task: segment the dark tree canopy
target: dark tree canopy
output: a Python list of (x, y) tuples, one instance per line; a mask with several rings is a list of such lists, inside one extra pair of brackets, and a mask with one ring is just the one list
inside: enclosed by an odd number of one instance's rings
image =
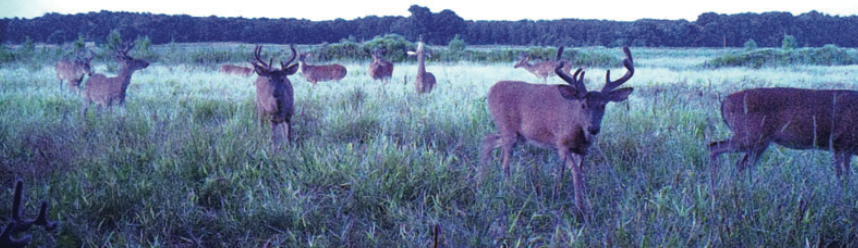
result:
[(409, 8), (410, 16), (369, 16), (352, 20), (313, 21), (290, 18), (271, 19), (265, 18), (206, 17), (105, 11), (66, 15), (51, 13), (32, 19), (0, 19), (0, 42), (21, 44), (28, 37), (35, 42), (56, 44), (72, 42), (80, 36), (88, 41), (103, 42), (112, 30), (117, 30), (124, 37), (137, 37), (148, 36), (154, 45), (175, 42), (222, 42), (314, 44), (333, 43), (353, 37), (355, 41), (366, 41), (384, 34), (399, 34), (413, 41), (423, 34), (428, 44), (445, 45), (458, 34), (470, 45), (486, 45), (591, 46), (596, 45), (609, 46), (692, 47), (742, 47), (751, 38), (761, 47), (780, 47), (784, 37), (791, 34), (800, 46), (820, 47), (829, 43), (842, 47), (858, 47), (858, 16), (833, 16), (813, 11), (796, 16), (786, 12), (747, 13), (728, 15), (709, 12), (699, 15), (696, 21), (643, 19), (631, 22), (571, 19), (544, 21), (521, 20), (517, 21), (466, 21), (450, 9), (434, 14), (429, 8), (414, 5)]

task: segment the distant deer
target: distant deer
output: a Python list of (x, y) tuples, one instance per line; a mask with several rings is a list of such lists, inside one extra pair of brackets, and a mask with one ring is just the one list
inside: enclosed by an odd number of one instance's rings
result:
[(251, 68), (226, 64), (228, 65), (222, 65), (220, 69), (220, 72), (226, 74), (231, 74), (243, 76), (249, 76), (253, 74), (254, 70)]
[[(572, 170), (576, 204), (581, 210), (585, 210), (584, 199), (584, 186), (583, 163), (589, 147), (593, 144), (595, 137), (601, 130), (601, 124), (607, 103), (625, 101), (633, 91), (633, 87), (614, 89), (630, 79), (634, 73), (633, 59), (628, 48), (623, 47), (626, 58), (622, 63), (628, 71), (617, 81), (610, 81), (610, 70), (606, 76), (606, 83), (601, 91), (587, 91), (583, 82), (584, 74), (580, 68), (570, 77), (562, 71), (564, 63), (558, 64), (554, 71), (569, 85), (555, 85), (533, 84), (517, 81), (500, 81), (490, 88), (487, 98), (489, 111), (498, 130), (497, 134), (487, 135), (482, 144), (481, 158), (485, 163), (495, 148), (502, 147), (502, 166), (506, 173), (510, 173), (509, 164), (514, 145), (521, 140), (526, 140), (543, 146), (555, 148), (566, 167)], [(557, 56), (559, 60), (562, 53), (562, 46)]]
[(310, 65), (305, 62), (305, 59), (310, 57), (313, 55), (310, 53), (302, 53), (297, 57), (301, 64), (301, 71), (304, 76), (306, 80), (315, 85), (317, 82), (324, 81), (339, 81), (345, 77), (347, 73), (347, 71), (345, 67), (339, 64), (319, 65)]
[(278, 131), (284, 132), (288, 142), (291, 142), (292, 133), (291, 120), (294, 113), (294, 93), (293, 88), (288, 76), (295, 74), (298, 69), (298, 64), (291, 64), (295, 59), (297, 54), (294, 45), (290, 46), (292, 52), (292, 56), (286, 63), (280, 62), (280, 70), (273, 69), (271, 64), (272, 58), (267, 64), (260, 56), (262, 47), (257, 45), (254, 51), (254, 57), (251, 62), (257, 75), (256, 86), (256, 94), (257, 114), (261, 121), (268, 120), (271, 124), (271, 128), (273, 135), (273, 140), (278, 141)]
[(829, 150), (833, 152), (833, 162), (837, 177), (848, 182), (850, 171), (850, 164), (852, 156), (858, 153), (858, 91), (840, 90), (819, 90), (788, 88), (757, 88), (742, 91), (732, 94), (722, 101), (721, 112), (724, 122), (734, 134), (730, 139), (709, 143), (709, 155), (713, 184), (718, 172), (718, 155), (727, 152), (741, 152), (746, 154), (735, 164), (740, 172), (755, 165), (760, 157), (772, 142), (791, 149), (811, 149)]
[(77, 92), (85, 75), (91, 76), (93, 72), (92, 72), (90, 63), (94, 56), (93, 52), (92, 55), (88, 57), (81, 57), (79, 56), (72, 61), (66, 60), (58, 61), (55, 66), (55, 70), (57, 71), (57, 76), (61, 89), (62, 87), (63, 80), (68, 80), (68, 86)]
[(394, 67), (393, 63), (384, 59), (381, 54), (387, 50), (382, 48), (378, 50), (372, 51), (371, 55), (373, 59), (369, 67), (369, 75), (375, 80), (381, 80), (387, 84), (390, 80)]
[(547, 77), (553, 73), (556, 66), (562, 63), (564, 65), (563, 70), (566, 74), (570, 74), (573, 64), (568, 60), (563, 60), (545, 61), (539, 62), (535, 64), (530, 64), (529, 61), (530, 57), (525, 53), (520, 59), (514, 66), (514, 68), (523, 68), (534, 74), (538, 78), (542, 79), (543, 83), (547, 81)]
[(415, 77), (415, 87), (418, 93), (430, 93), (433, 89), (436, 84), (436, 80), (433, 74), (425, 71), (425, 57), (427, 56), (422, 37), (422, 35), (417, 43), (417, 47), (416, 51), (409, 51), (408, 55), (412, 56), (416, 56), (418, 66), (417, 70), (417, 74)]
[(132, 76), (135, 71), (147, 68), (149, 66), (149, 62), (131, 57), (127, 53), (134, 47), (134, 43), (125, 43), (116, 49), (114, 57), (120, 66), (119, 74), (114, 77), (108, 77), (102, 74), (93, 74), (87, 81), (85, 88), (85, 94), (82, 115), (85, 116), (89, 106), (93, 101), (99, 106), (104, 108), (116, 105), (124, 106), (126, 96), (126, 92), (131, 81)]
[(31, 235), (24, 235), (21, 239), (16, 239), (11, 236), (25, 232), (32, 226), (41, 226), (47, 231), (52, 231), (58, 227), (58, 222), (48, 220), (48, 201), (43, 201), (40, 206), (40, 210), (38, 215), (35, 219), (29, 220), (25, 220), (22, 218), (23, 181), (18, 180), (16, 183), (13, 196), (10, 222), (5, 227), (0, 227), (0, 247), (6, 248), (27, 247), (31, 240)]

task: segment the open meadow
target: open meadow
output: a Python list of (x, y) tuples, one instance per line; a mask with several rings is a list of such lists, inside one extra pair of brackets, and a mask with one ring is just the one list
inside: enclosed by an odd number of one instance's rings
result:
[[(514, 62), (428, 61), (426, 67), (438, 79), (434, 91), (426, 95), (415, 94), (413, 83), (417, 68), (413, 59), (396, 64), (390, 84), (372, 80), (367, 73), (368, 61), (342, 61), (349, 73), (341, 82), (308, 83), (300, 72), (290, 77), (295, 91), (294, 137), (291, 144), (273, 145), (269, 127), (255, 119), (255, 76), (224, 75), (217, 70), (221, 64), (240, 64), (250, 57), (224, 61), (169, 61), (166, 56), (180, 56), (165, 46), (154, 47), (163, 59), (134, 74), (124, 108), (91, 109), (81, 117), (82, 97), (57, 83), (54, 58), (0, 63), (0, 186), (0, 225), (11, 211), (12, 185), (18, 177), (26, 183), (24, 214), (34, 216), (40, 199), (50, 202), (50, 219), (62, 222), (57, 232), (32, 228), (33, 246), (86, 247), (428, 247), (648, 247), (858, 247), (858, 182), (843, 187), (836, 178), (829, 151), (793, 150), (773, 145), (762, 157), (750, 180), (733, 166), (739, 154), (722, 156), (719, 179), (711, 186), (707, 144), (731, 136), (720, 115), (720, 99), (733, 92), (756, 87), (789, 87), (858, 90), (858, 66), (801, 65), (749, 67), (708, 67), (706, 62), (731, 50), (725, 49), (630, 48), (635, 60), (635, 74), (624, 86), (636, 88), (627, 101), (608, 104), (600, 133), (585, 162), (589, 213), (576, 216), (571, 177), (559, 175), (561, 164), (555, 150), (520, 144), (514, 150), (509, 177), (501, 170), (499, 149), (487, 166), (479, 162), (480, 145), (485, 135), (497, 132), (487, 110), (486, 93), (499, 80), (541, 81), (523, 69), (513, 69)], [(615, 80), (625, 68), (587, 65), (585, 82), (590, 91), (603, 87), (607, 68)], [(111, 75), (117, 70), (111, 58), (95, 58), (92, 70)], [(289, 53), (285, 46), (266, 46), (265, 53), (285, 58)], [(581, 48), (599, 50), (621, 60), (621, 48)], [(564, 83), (554, 75), (547, 83)], [(240, 45), (249, 55), (252, 45)]]

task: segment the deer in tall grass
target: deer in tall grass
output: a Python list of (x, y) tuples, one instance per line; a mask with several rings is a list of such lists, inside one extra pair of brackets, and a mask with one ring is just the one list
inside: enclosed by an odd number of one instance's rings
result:
[(230, 74), (243, 76), (248, 77), (254, 73), (254, 69), (246, 67), (227, 64), (228, 65), (222, 65), (220, 68), (220, 72), (226, 74)]
[[(583, 69), (578, 69), (571, 77), (563, 71), (564, 62), (555, 66), (555, 73), (569, 85), (556, 85), (534, 84), (517, 81), (500, 81), (491, 87), (487, 97), (489, 112), (498, 130), (497, 134), (488, 135), (483, 141), (481, 155), (482, 160), (485, 164), (494, 149), (502, 147), (501, 163), (505, 173), (510, 174), (509, 164), (515, 144), (523, 140), (542, 146), (556, 149), (561, 160), (565, 164), (560, 175), (565, 175), (565, 168), (571, 169), (576, 203), (583, 213), (587, 208), (584, 202), (584, 178), (583, 163), (588, 150), (601, 129), (601, 123), (606, 110), (606, 104), (610, 102), (618, 102), (626, 100), (633, 91), (631, 87), (615, 89), (630, 79), (634, 73), (634, 67), (632, 57), (628, 48), (624, 47), (625, 58), (623, 64), (627, 71), (622, 77), (614, 81), (610, 81), (610, 69), (606, 76), (606, 83), (600, 91), (587, 91), (583, 82), (584, 74)], [(560, 59), (563, 48), (556, 55)]]
[(523, 54), (520, 58), (518, 62), (514, 66), (514, 68), (523, 68), (535, 75), (537, 78), (542, 79), (543, 82), (547, 82), (547, 77), (551, 75), (554, 71), (555, 67), (561, 63), (564, 65), (563, 70), (566, 74), (570, 74), (572, 69), (573, 65), (569, 60), (558, 60), (546, 61), (538, 62), (534, 64), (529, 63), (530, 57), (528, 54)]
[(78, 56), (73, 60), (61, 60), (56, 63), (55, 68), (61, 89), (64, 80), (68, 80), (68, 86), (76, 92), (80, 90), (80, 86), (85, 76), (91, 76), (93, 74), (90, 63), (94, 57), (94, 53), (91, 53), (91, 56), (85, 57)]
[(324, 81), (339, 81), (345, 77), (347, 73), (347, 69), (342, 65), (338, 64), (318, 65), (309, 65), (305, 60), (313, 55), (310, 53), (302, 53), (297, 57), (301, 64), (301, 71), (304, 76), (306, 80), (315, 85), (319, 82)]
[(431, 92), (436, 84), (436, 80), (434, 75), (430, 72), (427, 72), (425, 68), (425, 57), (428, 56), (427, 52), (424, 45), (422, 36), (421, 35), (417, 43), (417, 47), (415, 51), (409, 51), (408, 54), (410, 56), (415, 56), (417, 59), (417, 73), (415, 77), (415, 87), (417, 92), (422, 94), (426, 94)]
[(149, 62), (129, 56), (128, 52), (134, 47), (134, 43), (126, 43), (118, 47), (114, 56), (120, 67), (118, 74), (113, 77), (108, 77), (102, 74), (94, 74), (86, 81), (84, 101), (82, 111), (82, 116), (86, 115), (89, 106), (93, 101), (98, 106), (104, 108), (116, 105), (124, 106), (127, 90), (131, 82), (132, 75), (136, 71), (144, 69), (149, 66)]
[[(722, 101), (721, 108), (722, 118), (734, 135), (728, 139), (708, 144), (711, 174), (711, 181), (714, 186), (719, 168), (718, 158), (722, 153), (733, 152), (741, 152), (745, 155), (735, 164), (739, 172), (754, 166), (772, 142), (791, 149), (816, 149), (832, 151), (836, 175), (840, 180), (848, 183), (851, 170), (850, 164), (853, 155), (858, 154), (858, 91), (842, 90), (820, 90), (789, 88), (754, 88), (731, 94)], [(752, 170), (747, 173), (753, 179)]]
[(382, 48), (377, 50), (372, 51), (371, 55), (373, 60), (369, 67), (369, 75), (375, 80), (380, 80), (386, 83), (390, 81), (394, 67), (393, 63), (384, 59), (381, 54), (387, 50)]
[(292, 56), (286, 63), (280, 62), (281, 67), (279, 70), (272, 68), (272, 59), (267, 63), (262, 59), (260, 55), (262, 47), (257, 45), (254, 51), (254, 57), (251, 62), (255, 72), (258, 76), (256, 82), (256, 93), (257, 115), (261, 121), (269, 120), (271, 124), (271, 128), (275, 142), (279, 140), (278, 133), (285, 133), (287, 142), (291, 142), (292, 134), (291, 120), (294, 113), (294, 93), (293, 88), (288, 76), (295, 74), (298, 69), (298, 64), (291, 64), (295, 59), (297, 54), (294, 45), (290, 46), (292, 52)]

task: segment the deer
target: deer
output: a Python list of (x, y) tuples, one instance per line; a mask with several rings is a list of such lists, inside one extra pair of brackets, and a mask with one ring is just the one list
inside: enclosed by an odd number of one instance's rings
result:
[(271, 64), (274, 59), (269, 59), (268, 64), (263, 60), (260, 55), (262, 47), (257, 45), (254, 51), (254, 56), (251, 62), (254, 68), (254, 72), (258, 75), (256, 82), (256, 93), (257, 115), (262, 124), (267, 119), (271, 124), (271, 130), (273, 134), (273, 140), (278, 141), (278, 132), (285, 133), (287, 142), (291, 142), (292, 136), (292, 117), (294, 113), (294, 93), (292, 84), (288, 77), (295, 74), (298, 70), (298, 64), (293, 64), (297, 53), (293, 45), (289, 45), (293, 55), (286, 63), (280, 62), (280, 70), (273, 69)]
[[(604, 87), (599, 91), (587, 91), (583, 81), (584, 75), (583, 69), (578, 69), (571, 77), (562, 70), (566, 62), (562, 62), (555, 67), (555, 73), (568, 84), (566, 85), (533, 84), (519, 81), (499, 81), (491, 87), (487, 96), (487, 101), (490, 115), (499, 133), (486, 135), (481, 147), (481, 159), (485, 165), (493, 150), (500, 147), (502, 151), (501, 163), (506, 175), (510, 174), (509, 163), (515, 145), (524, 140), (544, 147), (556, 149), (561, 160), (566, 166), (561, 168), (561, 175), (565, 175), (565, 168), (571, 168), (574, 187), (575, 201), (581, 211), (585, 213), (587, 208), (584, 202), (584, 159), (590, 147), (601, 130), (601, 124), (608, 102), (620, 102), (626, 100), (633, 91), (631, 87), (615, 89), (630, 80), (634, 73), (633, 59), (628, 47), (624, 47), (625, 58), (623, 64), (627, 71), (622, 77), (614, 81), (610, 81), (610, 70), (608, 70)], [(563, 47), (556, 56), (560, 59)]]
[(415, 56), (417, 59), (418, 68), (417, 69), (417, 73), (415, 77), (415, 87), (417, 92), (422, 94), (426, 94), (430, 93), (433, 89), (436, 83), (436, 79), (432, 73), (425, 70), (425, 57), (428, 56), (427, 52), (425, 49), (422, 36), (421, 35), (417, 43), (417, 47), (415, 51), (409, 51), (406, 53), (410, 56)]
[(84, 103), (82, 109), (82, 116), (86, 116), (87, 110), (90, 104), (94, 102), (98, 106), (104, 108), (116, 105), (119, 105), (124, 107), (127, 89), (131, 82), (132, 75), (136, 71), (144, 69), (149, 66), (149, 62), (129, 56), (128, 52), (134, 47), (134, 43), (124, 43), (117, 48), (114, 57), (120, 66), (120, 69), (117, 75), (113, 77), (108, 77), (102, 74), (93, 74), (87, 81), (85, 89)]
[(0, 247), (9, 248), (26, 247), (30, 244), (31, 236), (25, 235), (19, 239), (12, 237), (14, 235), (26, 232), (33, 226), (40, 226), (47, 231), (54, 231), (60, 224), (56, 221), (51, 221), (47, 219), (49, 205), (47, 201), (42, 201), (38, 215), (35, 219), (29, 220), (24, 220), (22, 217), (22, 209), (23, 189), (24, 185), (23, 181), (19, 180), (15, 183), (14, 195), (13, 193), (11, 220), (5, 227), (0, 227)]
[(347, 73), (346, 68), (342, 65), (338, 64), (320, 65), (310, 65), (305, 62), (305, 59), (311, 57), (313, 53), (303, 53), (298, 55), (298, 59), (301, 64), (301, 71), (307, 81), (308, 81), (314, 85), (321, 81), (339, 81), (345, 77)]
[(226, 74), (230, 74), (243, 76), (248, 77), (254, 73), (254, 69), (246, 67), (226, 64), (228, 65), (222, 65), (220, 68), (220, 72)]
[[(858, 91), (842, 90), (821, 90), (790, 88), (753, 88), (734, 93), (726, 97), (721, 103), (721, 114), (724, 122), (732, 132), (732, 138), (709, 143), (710, 180), (714, 187), (719, 167), (718, 155), (729, 152), (739, 152), (745, 154), (735, 165), (740, 173), (745, 170), (756, 165), (760, 157), (772, 143), (791, 149), (816, 149), (833, 151), (833, 162), (837, 178), (848, 183), (851, 159), (858, 151), (858, 96)], [(752, 170), (747, 173), (753, 179)]]
[(371, 54), (373, 60), (369, 66), (369, 75), (375, 80), (380, 80), (387, 84), (390, 80), (394, 67), (393, 63), (384, 59), (381, 54), (387, 50), (383, 48), (373, 51)]
[(76, 92), (79, 91), (80, 84), (83, 80), (84, 76), (92, 76), (93, 72), (90, 63), (94, 57), (94, 52), (88, 57), (81, 57), (79, 56), (72, 61), (68, 60), (61, 60), (56, 63), (55, 68), (57, 72), (57, 79), (59, 80), (59, 84), (61, 88), (64, 80), (68, 80), (68, 86)]
[(568, 60), (543, 61), (533, 64), (529, 63), (530, 58), (528, 54), (524, 54), (514, 66), (514, 68), (523, 68), (535, 75), (537, 78), (542, 79), (543, 83), (547, 82), (547, 78), (553, 71), (556, 66), (561, 63), (564, 65), (563, 70), (566, 74), (570, 74), (573, 64)]

